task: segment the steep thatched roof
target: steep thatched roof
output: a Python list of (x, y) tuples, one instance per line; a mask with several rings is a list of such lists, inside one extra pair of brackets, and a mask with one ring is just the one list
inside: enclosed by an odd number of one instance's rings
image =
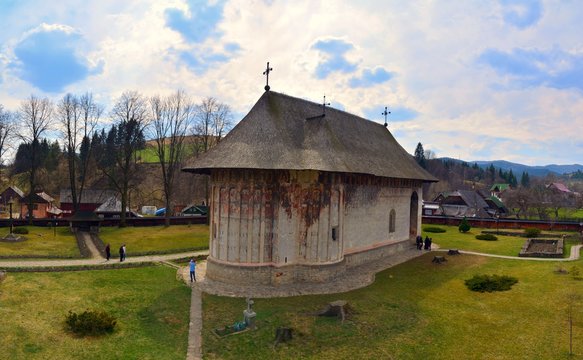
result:
[(386, 128), (382, 125), (336, 109), (326, 108), (326, 115), (322, 116), (322, 105), (267, 90), (247, 115), (220, 143), (187, 166), (182, 170), (197, 173), (209, 173), (210, 169), (226, 168), (314, 170), (335, 172), (368, 174), (383, 177), (410, 179), (417, 179), (430, 182), (437, 180), (417, 164), (412, 157), (397, 142)]

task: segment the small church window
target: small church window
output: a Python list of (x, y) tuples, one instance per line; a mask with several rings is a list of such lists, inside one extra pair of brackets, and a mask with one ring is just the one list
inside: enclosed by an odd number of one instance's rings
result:
[(332, 240), (335, 241), (338, 239), (338, 227), (336, 226), (334, 227), (332, 227)]
[(395, 232), (396, 217), (396, 213), (394, 209), (391, 209), (389, 216), (389, 233), (391, 233)]

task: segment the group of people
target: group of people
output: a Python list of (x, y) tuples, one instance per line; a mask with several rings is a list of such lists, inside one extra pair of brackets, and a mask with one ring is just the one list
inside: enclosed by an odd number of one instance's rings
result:
[[(120, 262), (122, 262), (126, 260), (126, 248), (125, 244), (122, 244), (119, 249)], [(108, 243), (105, 248), (106, 258), (107, 261), (109, 261), (111, 257), (111, 251), (110, 244)]]
[(423, 249), (427, 250), (431, 250), (432, 239), (427, 236), (426, 235), (425, 240), (422, 239), (424, 238), (420, 235), (417, 235), (416, 240), (416, 245), (418, 250), (422, 250)]

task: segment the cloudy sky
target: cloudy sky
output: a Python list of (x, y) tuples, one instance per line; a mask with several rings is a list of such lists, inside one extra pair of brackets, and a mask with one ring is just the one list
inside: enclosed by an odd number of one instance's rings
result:
[(182, 88), (196, 100), (212, 95), (233, 108), (235, 121), (239, 121), (261, 95), (265, 81), (262, 73), (268, 60), (274, 70), (269, 76), (272, 90), (319, 102), (324, 94), (332, 106), (383, 123), (383, 107), (389, 107), (389, 128), (403, 147), (412, 154), (418, 141), (437, 155), (470, 160), (505, 160), (534, 165), (583, 163), (583, 2), (578, 0), (548, 1), (537, 0), (413, 1), (394, 0), (324, 1), (235, 0), (230, 1), (169, 0), (58, 0), (0, 0), (0, 105), (15, 111), (22, 100), (33, 94), (57, 100), (68, 92), (78, 94), (89, 91), (107, 107), (125, 90), (137, 90), (146, 95), (165, 94)]

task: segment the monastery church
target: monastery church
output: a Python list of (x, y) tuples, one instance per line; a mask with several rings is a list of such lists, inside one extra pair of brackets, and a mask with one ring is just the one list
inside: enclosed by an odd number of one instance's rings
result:
[(411, 155), (406, 152), (383, 125), (319, 104), (271, 91), (266, 91), (239, 124), (216, 146), (192, 162), (184, 171), (210, 175), (211, 188), (210, 207), (210, 254), (207, 260), (207, 279), (226, 283), (266, 285), (327, 282), (361, 264), (384, 259), (412, 247), (421, 226), (421, 193), (423, 183), (438, 181), (417, 164)]

